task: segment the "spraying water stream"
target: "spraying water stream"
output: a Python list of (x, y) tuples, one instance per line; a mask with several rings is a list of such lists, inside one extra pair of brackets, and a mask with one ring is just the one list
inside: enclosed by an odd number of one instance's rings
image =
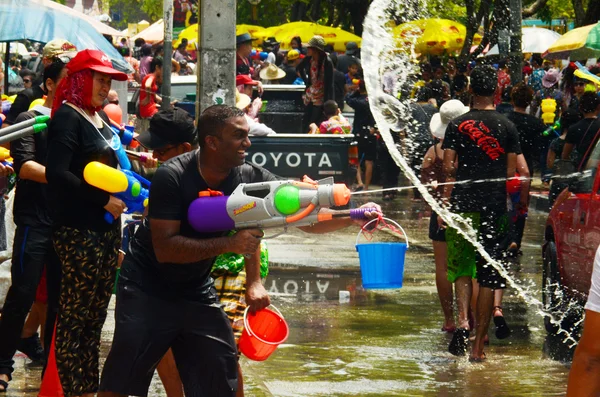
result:
[[(415, 20), (422, 17), (421, 10), (425, 9), (423, 1), (373, 0), (365, 20), (362, 47), (362, 58), (366, 88), (369, 94), (370, 107), (382, 137), (393, 159), (409, 180), (419, 191), (435, 212), (439, 214), (447, 225), (455, 229), (474, 246), (488, 265), (493, 266), (522, 299), (541, 316), (548, 316), (552, 323), (560, 327), (561, 319), (556, 314), (544, 310), (544, 304), (534, 295), (536, 284), (524, 285), (512, 278), (503, 264), (491, 257), (480, 243), (470, 221), (450, 211), (433, 198), (426, 186), (422, 184), (398, 149), (390, 132), (393, 127), (396, 131), (403, 120), (410, 120), (409, 99), (398, 100), (399, 88), (408, 83), (409, 76), (415, 71), (416, 66), (409, 56), (414, 50), (398, 49), (391, 30), (390, 23), (392, 15), (402, 15), (405, 21)], [(395, 91), (391, 95), (383, 91), (384, 79), (394, 79)], [(564, 343), (568, 342), (574, 346), (577, 342), (566, 329), (558, 331), (565, 336)], [(404, 129), (410, 134), (410, 125), (407, 124)], [(364, 194), (373, 193), (368, 191)]]

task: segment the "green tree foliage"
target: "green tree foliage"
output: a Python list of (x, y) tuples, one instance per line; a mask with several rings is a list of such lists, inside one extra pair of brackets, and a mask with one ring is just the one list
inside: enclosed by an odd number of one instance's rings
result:
[(107, 0), (112, 14), (113, 13), (120, 13), (121, 17), (121, 21), (113, 21), (111, 25), (118, 29), (126, 29), (129, 23), (136, 23), (141, 20), (146, 19), (152, 22), (162, 18), (162, 0)]

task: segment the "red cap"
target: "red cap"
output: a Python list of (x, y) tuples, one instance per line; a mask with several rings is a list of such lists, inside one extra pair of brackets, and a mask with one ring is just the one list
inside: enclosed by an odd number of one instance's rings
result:
[(253, 85), (253, 86), (258, 84), (258, 81), (254, 81), (250, 76), (250, 75), (241, 74), (236, 76), (236, 86), (245, 85)]
[(112, 64), (108, 56), (101, 51), (97, 50), (86, 49), (79, 52), (77, 54), (66, 66), (70, 73), (74, 73), (88, 69), (109, 75), (113, 79), (119, 81), (124, 81), (128, 78), (126, 74), (118, 71), (112, 67)]

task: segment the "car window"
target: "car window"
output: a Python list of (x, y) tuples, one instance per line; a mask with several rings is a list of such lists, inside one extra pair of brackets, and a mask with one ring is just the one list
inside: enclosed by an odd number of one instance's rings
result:
[(583, 170), (583, 174), (581, 177), (580, 192), (585, 193), (590, 193), (592, 190), (594, 179), (598, 165), (600, 162), (600, 139), (596, 144)]
[(187, 94), (196, 94), (196, 85), (191, 83), (186, 84), (175, 84), (171, 86), (171, 95), (174, 100), (185, 100)]

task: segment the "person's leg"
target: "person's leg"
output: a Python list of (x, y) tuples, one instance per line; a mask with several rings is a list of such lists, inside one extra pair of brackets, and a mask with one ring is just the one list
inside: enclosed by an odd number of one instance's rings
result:
[(469, 319), (469, 306), (472, 294), (472, 285), (471, 278), (466, 276), (458, 277), (455, 282), (456, 296), (458, 311), (458, 327), (463, 329), (470, 330)]
[(365, 180), (364, 182), (365, 190), (368, 190), (371, 183), (373, 172), (374, 161), (366, 160), (365, 163)]
[(308, 133), (310, 124), (312, 123), (313, 106), (312, 102), (306, 105), (305, 106), (304, 113), (302, 121), (302, 132), (304, 133)]
[[(98, 370), (97, 363), (99, 339), (96, 343), (90, 333), (97, 332), (98, 338), (100, 330), (90, 330), (90, 325), (100, 323), (99, 307), (106, 303), (98, 301), (97, 290), (106, 288), (106, 282), (101, 280), (107, 271), (105, 262), (107, 255), (102, 251), (111, 249), (103, 238), (103, 233), (98, 233), (88, 230), (78, 230), (67, 227), (60, 227), (54, 234), (53, 238), (56, 251), (62, 265), (62, 278), (59, 303), (60, 307), (57, 320), (55, 344), (56, 364), (65, 396), (77, 396), (96, 391), (90, 389), (90, 377), (95, 377), (97, 386)], [(117, 245), (113, 254), (113, 267), (116, 267)], [(94, 372), (92, 362), (97, 364)], [(114, 268), (112, 281), (114, 282)]]
[[(44, 262), (44, 258), (50, 237), (36, 228), (26, 227), (17, 227), (14, 241), (11, 271), (12, 284), (8, 291), (0, 319), (0, 368), (0, 379), (6, 382), (11, 380), (11, 374), (13, 370), (13, 357), (21, 340), (21, 334), (27, 316), (34, 301), (38, 283), (41, 277)], [(0, 385), (0, 390), (4, 389)]]
[(239, 361), (238, 362), (237, 366), (238, 368), (238, 388), (236, 393), (236, 397), (244, 397), (244, 387), (242, 370)]
[(83, 393), (97, 393), (99, 381), (99, 356), (101, 333), (107, 314), (107, 310), (114, 288), (119, 249), (121, 245), (120, 227), (105, 233), (96, 233), (95, 265), (99, 268), (92, 291), (89, 307), (80, 339), (82, 356), (81, 365), (83, 376)]
[(171, 348), (163, 357), (158, 364), (156, 368), (166, 393), (167, 397), (182, 397), (184, 396), (182, 383)]
[(222, 309), (213, 305), (208, 305), (191, 302), (186, 306), (187, 319), (184, 332), (175, 340), (172, 346), (174, 356), (184, 387), (185, 397), (235, 397), (238, 384), (238, 363), (235, 342), (229, 320)]
[(496, 289), (494, 293), (494, 297), (493, 310), (492, 314), (494, 323), (496, 328), (495, 334), (498, 339), (504, 339), (511, 335), (511, 331), (505, 319), (503, 314), (502, 303), (504, 293), (504, 289)]
[(61, 265), (60, 260), (53, 246), (51, 246), (46, 255), (46, 283), (48, 299), (44, 337), (43, 343), (45, 348), (45, 356), (47, 360), (49, 354), (58, 312), (60, 291), (61, 275)]
[(130, 395), (143, 397), (147, 396), (157, 363), (165, 356), (171, 345), (181, 330), (181, 324), (186, 320), (184, 311), (178, 302), (167, 301), (148, 295), (135, 284), (120, 278), (117, 288), (115, 315), (115, 329), (110, 351), (104, 364), (98, 396), (103, 397), (126, 396)]
[(311, 123), (315, 123), (318, 127), (319, 126), (321, 122), (325, 120), (325, 118), (323, 112), (323, 107), (322, 105), (318, 106), (314, 105), (313, 104), (310, 117), (310, 121), (309, 126)]
[(34, 336), (37, 332), (41, 322), (40, 313), (40, 306), (37, 301), (32, 304), (31, 309), (24, 324), (23, 329), (21, 333), (21, 338), (28, 338)]
[(453, 302), (453, 285), (448, 281), (447, 270), (447, 246), (446, 242), (437, 241), (433, 241), (434, 256), (436, 267), (436, 285), (440, 302), (444, 316), (444, 324), (442, 329), (451, 330), (457, 327), (454, 319)]
[(477, 322), (476, 335), (470, 357), (471, 360), (480, 360), (485, 359), (484, 349), (485, 337), (486, 337), (491, 317), (494, 295), (494, 290), (490, 288), (481, 286), (479, 290), (479, 294), (477, 302), (477, 311), (476, 316)]

